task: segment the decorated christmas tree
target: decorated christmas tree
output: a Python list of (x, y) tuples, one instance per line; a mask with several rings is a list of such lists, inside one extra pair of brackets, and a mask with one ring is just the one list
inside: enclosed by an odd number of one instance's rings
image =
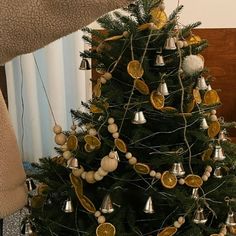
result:
[(211, 74), (204, 65), (204, 59), (200, 52), (207, 46), (207, 42), (194, 34), (193, 29), (201, 24), (199, 22), (184, 26), (179, 23), (179, 15), (183, 6), (179, 5), (168, 18), (165, 12), (163, 0), (138, 0), (124, 10), (130, 14), (124, 14), (119, 11), (104, 16), (98, 20), (105, 32), (85, 28), (85, 41), (91, 44), (91, 50), (80, 52), (83, 59), (82, 69), (87, 69), (87, 59), (92, 57), (93, 76), (93, 98), (83, 105), (87, 111), (72, 110), (73, 123), (70, 131), (63, 131), (57, 123), (53, 128), (58, 153), (57, 157), (41, 159), (40, 164), (35, 164), (35, 173), (32, 177), (39, 182), (37, 192), (30, 197), (31, 207), (31, 215), (26, 218), (23, 226), (27, 226), (29, 231), (34, 227), (39, 235), (81, 235), (114, 236), (157, 235), (161, 236), (182, 235), (186, 236), (236, 235), (236, 216), (234, 211), (236, 192), (235, 164), (236, 158), (236, 146), (230, 142), (226, 135), (226, 129), (233, 127), (235, 123), (227, 123), (217, 117), (217, 108), (222, 105), (216, 89), (211, 88)]

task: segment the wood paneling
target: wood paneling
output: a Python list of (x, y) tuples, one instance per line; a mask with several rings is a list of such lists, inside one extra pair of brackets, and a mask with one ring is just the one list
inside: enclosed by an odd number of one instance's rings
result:
[(5, 68), (4, 66), (0, 66), (0, 88), (1, 90), (6, 103), (7, 105), (7, 86), (6, 81)]
[[(198, 29), (193, 32), (198, 35), (203, 39), (208, 39), (209, 47), (203, 51), (202, 55), (204, 56), (205, 60), (205, 65), (210, 69), (210, 73), (216, 78), (211, 84), (214, 89), (218, 89), (222, 90), (219, 93), (223, 106), (217, 110), (217, 116), (223, 116), (226, 121), (236, 121), (236, 29)], [(231, 136), (236, 136), (236, 129), (232, 129), (230, 132)]]

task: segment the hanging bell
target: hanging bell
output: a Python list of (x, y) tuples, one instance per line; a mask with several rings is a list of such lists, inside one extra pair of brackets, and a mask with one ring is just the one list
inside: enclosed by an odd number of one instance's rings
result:
[(115, 151), (115, 159), (116, 157), (117, 161), (120, 161), (120, 159), (119, 155), (117, 151)]
[(194, 188), (193, 187), (192, 192), (191, 198), (194, 199), (198, 199), (199, 197), (198, 188)]
[(227, 141), (226, 132), (225, 128), (223, 131), (222, 129), (219, 133), (218, 138), (220, 141)]
[(203, 208), (198, 208), (195, 213), (193, 221), (195, 224), (204, 224), (206, 223), (208, 219), (205, 217), (204, 213)]
[(148, 197), (150, 198), (148, 198), (143, 211), (147, 214), (151, 214), (155, 213), (153, 206), (153, 204), (151, 196)]
[(142, 124), (146, 123), (146, 120), (142, 111), (138, 111), (140, 112), (135, 112), (134, 119), (132, 121), (133, 124)]
[(215, 148), (213, 160), (216, 161), (221, 161), (225, 159), (226, 157), (224, 154), (222, 147), (220, 145), (216, 145)]
[(202, 77), (198, 78), (197, 86), (199, 90), (204, 90), (208, 89), (208, 87), (206, 83), (205, 78), (201, 76)]
[(67, 161), (67, 167), (71, 169), (73, 169), (78, 168), (79, 164), (78, 163), (78, 159), (73, 157), (71, 158)]
[(168, 37), (170, 38), (167, 38), (165, 45), (165, 49), (168, 50), (175, 50), (176, 49), (175, 40), (173, 37)]
[(226, 225), (229, 226), (236, 226), (236, 217), (235, 213), (231, 210), (230, 210), (227, 217), (226, 221)]
[(204, 130), (208, 129), (209, 127), (207, 123), (206, 118), (203, 118), (201, 123), (200, 128)]
[(213, 89), (212, 88), (210, 84), (207, 86), (207, 90), (209, 91)]
[(214, 176), (217, 178), (222, 178), (222, 176), (223, 178), (222, 167), (217, 167), (214, 171)]
[(112, 213), (114, 210), (112, 202), (110, 195), (111, 194), (107, 194), (104, 198), (100, 208), (101, 212), (106, 214), (107, 213)]
[(88, 60), (84, 58), (83, 58), (80, 65), (79, 69), (82, 70), (90, 70), (91, 68)]
[(35, 227), (28, 218), (24, 220), (23, 221), (21, 225), (21, 235), (28, 236), (36, 236), (36, 231)]
[(26, 183), (28, 190), (28, 191), (32, 191), (36, 189), (36, 186), (32, 178), (28, 178), (26, 179)]
[(177, 177), (182, 177), (186, 174), (185, 173), (183, 166), (181, 162), (177, 163), (175, 163), (173, 164), (171, 169), (170, 172), (172, 173)]
[(67, 198), (64, 203), (62, 207), (62, 210), (66, 213), (72, 213), (74, 211), (72, 202), (70, 198)]
[(169, 94), (169, 93), (166, 82), (164, 81), (160, 83), (159, 86), (157, 90), (160, 94), (164, 96), (168, 96)]
[(162, 55), (157, 55), (155, 62), (155, 64), (153, 65), (158, 66), (165, 66), (164, 60)]

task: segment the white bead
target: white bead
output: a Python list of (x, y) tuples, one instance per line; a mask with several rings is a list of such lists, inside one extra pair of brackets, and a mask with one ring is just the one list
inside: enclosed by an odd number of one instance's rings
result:
[(149, 174), (151, 177), (155, 177), (156, 175), (156, 171), (152, 170), (151, 170)]
[(115, 134), (118, 130), (118, 126), (114, 123), (113, 124), (109, 124), (108, 127), (108, 131), (113, 134), (114, 132)]
[(116, 157), (116, 153), (113, 151), (112, 150), (109, 154), (109, 157), (113, 159), (114, 158)]
[(177, 220), (176, 222), (175, 220), (174, 225), (176, 228), (180, 228), (181, 226), (181, 225)]
[(217, 121), (218, 119), (216, 115), (211, 115), (210, 118), (211, 121)]
[(127, 38), (128, 36), (129, 38), (130, 33), (128, 31), (124, 31), (123, 33), (123, 37)]
[(92, 128), (90, 130), (89, 128), (88, 134), (94, 136), (98, 133), (97, 132), (96, 129)]
[(128, 152), (125, 154), (125, 156), (127, 159), (131, 159), (132, 157), (132, 153)]
[(119, 138), (119, 132), (116, 132), (112, 134), (113, 138), (115, 139)]
[(135, 157), (131, 157), (129, 160), (129, 164), (131, 165), (135, 165), (137, 163), (137, 159)]
[(101, 181), (103, 178), (104, 177), (100, 175), (98, 171), (97, 170), (94, 174), (94, 179), (97, 181)]
[(81, 174), (81, 178), (85, 180), (87, 172), (85, 171)]
[(202, 179), (205, 183), (208, 179), (208, 176), (204, 174), (202, 177)]
[(206, 172), (207, 171), (211, 173), (212, 171), (212, 167), (208, 165), (206, 168)]
[(62, 133), (58, 134), (56, 134), (54, 140), (56, 144), (60, 145), (64, 145), (65, 144), (67, 139), (66, 136)]
[(53, 132), (56, 134), (60, 134), (62, 131), (62, 130), (61, 126), (60, 126), (56, 124), (53, 128)]
[(96, 182), (96, 180), (94, 178), (94, 173), (96, 172), (92, 171), (88, 171), (85, 177), (85, 180), (89, 183), (91, 184)]
[(100, 211), (96, 211), (94, 214), (94, 215), (97, 219), (100, 215), (101, 217), (101, 212)]
[(104, 84), (108, 81), (103, 77), (101, 77), (100, 80), (102, 84)]
[(205, 175), (209, 178), (211, 174), (209, 171), (205, 171), (204, 175)]
[(110, 117), (108, 120), (108, 122), (109, 124), (113, 124), (115, 122), (114, 118)]
[(211, 114), (214, 115), (216, 115), (217, 111), (215, 110), (211, 110)]
[(97, 220), (99, 224), (105, 223), (106, 220), (104, 216), (100, 215), (102, 216), (99, 216)]
[(72, 157), (72, 153), (70, 151), (67, 151), (63, 152), (63, 157), (67, 160), (68, 160)]
[(159, 5), (159, 9), (162, 11), (166, 10), (165, 9), (165, 5), (166, 4), (162, 3)]
[(184, 224), (185, 222), (185, 218), (181, 216), (178, 218), (178, 222), (181, 224)]
[(178, 182), (180, 185), (184, 185), (185, 184), (185, 180), (182, 178), (181, 177), (178, 181)]
[(187, 47), (188, 46), (188, 42), (187, 41), (183, 41), (183, 47)]
[(97, 171), (100, 176), (105, 176), (109, 173), (108, 172), (104, 170), (100, 167)]
[(160, 172), (156, 172), (156, 177), (155, 175), (156, 179), (160, 179), (162, 175)]
[(182, 48), (183, 48), (184, 44), (183, 41), (178, 40), (176, 44), (177, 44), (177, 47)]

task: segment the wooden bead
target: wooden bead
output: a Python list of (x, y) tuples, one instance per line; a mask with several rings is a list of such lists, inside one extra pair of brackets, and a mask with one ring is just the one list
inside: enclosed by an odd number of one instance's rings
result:
[(85, 180), (87, 172), (85, 171), (81, 174), (81, 178)]
[(80, 168), (78, 168), (72, 169), (72, 174), (77, 177), (80, 177), (83, 172), (84, 172), (84, 169), (81, 165)]
[(111, 159), (111, 158), (108, 157), (110, 156), (106, 156), (102, 158), (101, 163), (101, 168), (106, 171), (108, 172), (112, 172), (117, 169), (118, 165), (118, 160), (115, 158)]
[(97, 170), (94, 174), (94, 179), (97, 181), (101, 181), (103, 178), (104, 177), (100, 175), (98, 171)]
[(185, 223), (185, 218), (181, 216), (178, 218), (178, 221), (181, 225)]
[(66, 136), (62, 133), (58, 134), (56, 134), (54, 140), (56, 144), (60, 145), (64, 145), (65, 144), (67, 139)]
[(165, 4), (164, 3), (160, 3), (159, 8), (162, 12), (163, 11), (165, 10)]
[(112, 78), (112, 74), (108, 72), (107, 72), (100, 77), (103, 78), (106, 80), (110, 80)]
[(72, 157), (72, 153), (70, 151), (67, 151), (63, 152), (63, 157), (67, 160), (68, 160)]
[(97, 220), (99, 224), (105, 223), (106, 220), (104, 216), (100, 215), (102, 216), (99, 216)]
[(71, 130), (76, 130), (76, 125), (72, 124), (74, 125), (71, 125)]
[(151, 177), (155, 177), (156, 175), (156, 171), (152, 170), (151, 170), (149, 174)]
[(114, 118), (110, 117), (108, 120), (108, 122), (109, 124), (113, 124), (115, 122)]
[(123, 37), (128, 38), (130, 34), (128, 31), (124, 31), (123, 33)]
[(137, 163), (137, 159), (135, 157), (131, 157), (129, 160), (129, 164), (131, 165), (135, 165)]
[(74, 131), (73, 129), (70, 133), (71, 135), (75, 135), (76, 133), (75, 129)]
[(104, 170), (100, 167), (97, 171), (99, 175), (104, 177), (105, 176), (109, 173), (108, 172)]
[(113, 138), (115, 139), (119, 138), (119, 132), (116, 132), (112, 134)]
[(85, 177), (85, 179), (88, 183), (92, 184), (96, 182), (95, 178), (94, 177), (94, 173), (96, 172), (92, 171), (88, 171)]
[(183, 41), (179, 40), (180, 41), (176, 41), (178, 42), (176, 43), (178, 48), (183, 48), (184, 44)]
[(202, 179), (205, 183), (208, 179), (208, 176), (204, 174), (202, 177)]
[(67, 143), (66, 143), (60, 147), (61, 151), (65, 152), (66, 151), (68, 150)]
[(188, 46), (188, 42), (187, 41), (183, 41), (183, 47), (187, 47)]
[(109, 124), (108, 127), (108, 131), (113, 134), (114, 132), (115, 134), (118, 130), (118, 126), (114, 123), (113, 124)]
[(113, 159), (114, 158), (116, 157), (116, 153), (113, 151), (112, 150), (109, 154), (109, 157)]
[(174, 225), (176, 228), (180, 228), (181, 226), (181, 225), (177, 220), (176, 222), (175, 220)]
[(101, 212), (100, 211), (96, 211), (94, 214), (94, 215), (97, 219), (100, 215), (101, 217)]
[(206, 172), (207, 171), (211, 173), (212, 171), (212, 167), (208, 165), (206, 168)]
[(96, 129), (92, 128), (90, 130), (89, 128), (88, 134), (94, 136), (98, 133), (97, 132)]
[(56, 134), (60, 134), (62, 131), (62, 127), (56, 124), (53, 128), (53, 132)]
[(211, 121), (217, 121), (218, 119), (216, 115), (211, 115), (210, 118)]
[(216, 115), (217, 112), (214, 108), (212, 111), (211, 109), (211, 114), (214, 115)]
[(209, 171), (205, 171), (204, 175), (205, 175), (209, 178), (211, 174)]
[(104, 84), (108, 81), (103, 77), (101, 77), (100, 80), (102, 84)]
[(218, 235), (219, 236), (225, 236), (225, 234), (220, 232)]
[(182, 178), (181, 177), (178, 181), (178, 182), (180, 185), (184, 185), (185, 184), (185, 180)]
[(162, 175), (160, 172), (156, 172), (156, 176), (155, 177), (156, 179), (160, 179)]
[(132, 157), (132, 153), (128, 152), (125, 154), (126, 159), (131, 159)]

